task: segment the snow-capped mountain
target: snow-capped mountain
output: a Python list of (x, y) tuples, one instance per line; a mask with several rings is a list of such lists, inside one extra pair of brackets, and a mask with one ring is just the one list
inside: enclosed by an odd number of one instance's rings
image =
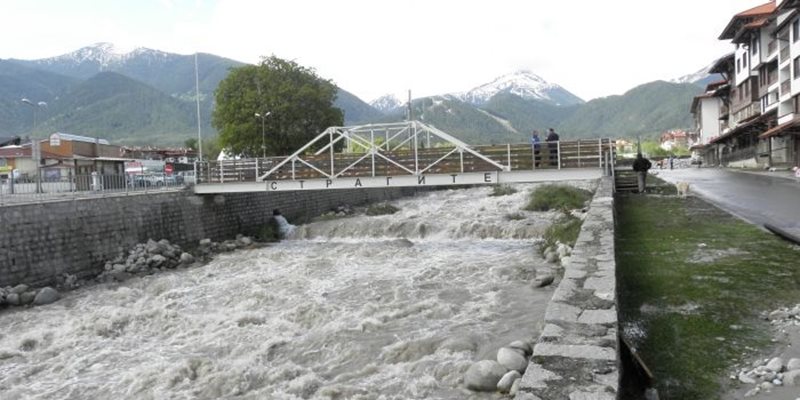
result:
[(720, 74), (713, 74), (709, 72), (713, 65), (717, 63), (717, 60), (693, 73), (689, 74), (670, 80), (671, 83), (683, 84), (682, 83), (694, 84), (704, 88), (709, 83), (723, 79)]
[(144, 62), (151, 63), (162, 61), (177, 55), (141, 47), (130, 51), (125, 51), (117, 47), (113, 43), (101, 42), (93, 45), (84, 47), (69, 53), (53, 57), (30, 61), (35, 65), (48, 69), (55, 68), (65, 70), (67, 75), (85, 75), (79, 77), (86, 78), (99, 72), (124, 68), (131, 62), (140, 63)]
[(501, 76), (489, 83), (484, 84), (462, 93), (453, 93), (452, 95), (466, 102), (476, 105), (481, 105), (486, 103), (494, 96), (500, 93), (510, 93), (526, 99), (538, 100), (561, 106), (585, 103), (584, 101), (557, 84), (548, 82), (529, 70), (521, 70), (513, 73)]
[(399, 99), (396, 95), (392, 94), (387, 94), (369, 102), (372, 107), (385, 114), (388, 114), (398, 109), (403, 106), (404, 102)]

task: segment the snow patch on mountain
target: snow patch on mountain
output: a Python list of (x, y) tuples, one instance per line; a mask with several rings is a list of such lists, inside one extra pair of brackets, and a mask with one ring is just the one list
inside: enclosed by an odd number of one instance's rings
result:
[(100, 66), (101, 70), (117, 65), (123, 64), (129, 60), (135, 58), (147, 57), (154, 58), (163, 58), (169, 56), (170, 53), (140, 47), (129, 51), (107, 42), (101, 42), (90, 46), (84, 47), (72, 52), (58, 56), (43, 59), (35, 60), (35, 63), (47, 65), (50, 64), (70, 64), (74, 65), (87, 64), (94, 64)]
[(709, 65), (693, 73), (689, 74), (670, 80), (670, 82), (679, 84), (686, 83), (694, 83), (705, 79), (711, 75), (709, 72), (711, 65)]
[(373, 100), (369, 103), (372, 107), (385, 114), (390, 113), (394, 111), (403, 106), (404, 102), (401, 101), (396, 95), (392, 94), (387, 94)]
[(566, 90), (558, 84), (548, 82), (544, 79), (529, 70), (520, 70), (515, 72), (501, 76), (490, 82), (474, 88), (466, 92), (452, 93), (452, 95), (466, 102), (476, 105), (481, 105), (486, 103), (494, 96), (500, 93), (510, 93), (524, 98), (543, 101), (557, 105), (567, 105), (584, 103), (581, 99)]
[(510, 121), (507, 120), (494, 115), (490, 113), (485, 110), (478, 108), (476, 108), (478, 111), (489, 117), (493, 119), (500, 124), (510, 132), (516, 133), (520, 133), (519, 131), (514, 128)]

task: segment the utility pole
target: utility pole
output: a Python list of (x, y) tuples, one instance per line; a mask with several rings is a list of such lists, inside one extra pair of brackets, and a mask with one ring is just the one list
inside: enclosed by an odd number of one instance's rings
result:
[(195, 67), (196, 89), (196, 99), (197, 119), (198, 141), (198, 156), (197, 160), (201, 162), (203, 157), (202, 146), (201, 123), (200, 108), (199, 85), (198, 59), (198, 54), (196, 51), (194, 59)]

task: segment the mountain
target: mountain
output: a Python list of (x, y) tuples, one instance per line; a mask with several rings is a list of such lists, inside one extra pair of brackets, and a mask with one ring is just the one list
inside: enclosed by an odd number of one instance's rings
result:
[(668, 129), (687, 128), (692, 127), (692, 117), (688, 110), (693, 98), (703, 90), (696, 85), (688, 83), (679, 84), (662, 81), (657, 81), (635, 87), (624, 94), (592, 100), (582, 105), (573, 113), (558, 125), (562, 140), (577, 137), (634, 137), (640, 135), (653, 135)]
[(679, 84), (688, 83), (698, 86), (704, 89), (710, 83), (719, 81), (723, 79), (722, 75), (715, 73), (709, 73), (710, 69), (717, 63), (719, 59), (693, 73), (669, 80), (670, 83), (675, 83)]
[(508, 93), (499, 93), (491, 98), (482, 108), (508, 121), (517, 131), (529, 134), (534, 129), (544, 132), (548, 127), (556, 127), (564, 120), (568, 118), (579, 109), (582, 105), (561, 106), (557, 106), (547, 102), (536, 100), (527, 100), (514, 94)]
[[(50, 104), (71, 87), (79, 83), (79, 80), (57, 74), (31, 68), (6, 60), (0, 60), (0, 135), (29, 135), (33, 129), (34, 109), (20, 101), (24, 97), (36, 103), (43, 101)], [(36, 119), (41, 120), (47, 117), (48, 109), (36, 109)]]
[(479, 106), (484, 104), (497, 94), (504, 93), (513, 94), (527, 100), (537, 100), (557, 105), (566, 106), (583, 103), (584, 101), (557, 84), (547, 82), (539, 76), (527, 70), (521, 70), (513, 73), (501, 76), (492, 81), (462, 93), (454, 93), (453, 95), (468, 103)]
[(384, 114), (390, 114), (395, 112), (406, 104), (393, 94), (387, 94), (369, 102), (370, 106)]
[(195, 110), (193, 104), (184, 102), (136, 80), (114, 72), (102, 72), (75, 86), (48, 105), (50, 117), (36, 131), (43, 132), (61, 131), (105, 138), (115, 143), (130, 144), (175, 144), (192, 137), (196, 130)]
[(381, 118), (383, 114), (351, 93), (338, 87), (337, 97), (333, 104), (344, 111), (344, 119), (345, 125), (352, 125), (367, 121), (374, 120)]
[[(194, 55), (182, 55), (144, 48), (138, 48), (128, 52), (122, 52), (109, 43), (97, 43), (60, 56), (36, 60), (11, 60), (21, 64), (34, 68), (84, 80), (102, 72), (116, 72), (145, 83), (175, 97), (184, 97), (194, 100), (195, 84)], [(198, 53), (198, 73), (200, 81), (200, 91), (207, 96), (211, 95), (221, 80), (225, 78), (230, 68), (244, 65), (244, 63), (210, 54)]]

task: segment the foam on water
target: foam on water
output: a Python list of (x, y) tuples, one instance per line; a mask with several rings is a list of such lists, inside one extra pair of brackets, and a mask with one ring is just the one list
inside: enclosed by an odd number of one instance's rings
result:
[(100, 284), (68, 293), (60, 302), (47, 306), (3, 311), (0, 316), (0, 398), (103, 399), (107, 398), (176, 399), (212, 398), (291, 399), (500, 398), (493, 394), (476, 394), (463, 390), (462, 375), (473, 361), (493, 357), (497, 348), (513, 340), (536, 338), (551, 289), (533, 289), (530, 284), (535, 267), (542, 263), (532, 243), (553, 215), (528, 213), (522, 221), (508, 221), (502, 216), (517, 211), (523, 205), (526, 186), (517, 195), (488, 198), (488, 188), (436, 192), (394, 203), (403, 211), (391, 216), (346, 218), (298, 227), (293, 239), (269, 247), (221, 255), (205, 266), (129, 280), (121, 285)]

